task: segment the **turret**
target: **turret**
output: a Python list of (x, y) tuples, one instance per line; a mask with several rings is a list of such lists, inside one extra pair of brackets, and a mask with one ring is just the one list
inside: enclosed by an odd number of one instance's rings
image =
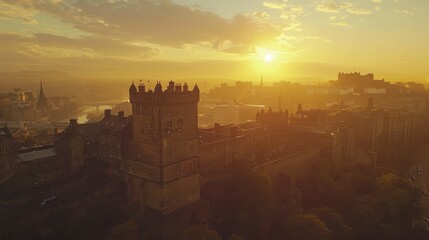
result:
[(145, 92), (145, 86), (142, 81), (141, 79), (139, 85), (138, 89), (140, 94), (141, 94)]
[(169, 81), (169, 86), (168, 84), (167, 91), (170, 92), (174, 92), (174, 85), (175, 87), (174, 81), (170, 80), (172, 81)]
[(158, 93), (162, 93), (162, 86), (160, 82), (158, 81), (155, 87), (155, 91), (153, 92)]
[(183, 92), (188, 92), (189, 88), (187, 83), (184, 83), (183, 88)]
[(193, 92), (198, 92), (199, 93), (200, 92), (199, 88), (197, 84), (196, 83), (193, 89)]
[(129, 89), (130, 101), (137, 92), (137, 89), (134, 83), (134, 82), (133, 80), (131, 87)]

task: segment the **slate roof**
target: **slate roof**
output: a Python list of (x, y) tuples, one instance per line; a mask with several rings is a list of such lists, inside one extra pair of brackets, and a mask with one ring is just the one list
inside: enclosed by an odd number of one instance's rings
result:
[(79, 124), (74, 127), (69, 126), (65, 129), (59, 134), (57, 136), (57, 141), (63, 141), (67, 139), (73, 135), (73, 134), (77, 134), (84, 138), (101, 136), (99, 135), (104, 134), (113, 134), (119, 131), (123, 130), (131, 124), (133, 118), (125, 117), (121, 117), (112, 115), (106, 117), (102, 120), (98, 122), (92, 123)]
[(0, 141), (3, 140), (5, 140), (16, 141), (12, 134), (11, 133), (8, 127), (3, 127), (1, 128), (0, 129)]
[(37, 150), (20, 153), (18, 155), (18, 163), (37, 160), (41, 159), (48, 158), (60, 155), (64, 154), (63, 153), (61, 150), (53, 147), (50, 148)]
[(123, 130), (131, 124), (132, 120), (132, 118), (126, 117), (121, 117), (112, 115), (104, 118), (99, 124), (99, 134), (112, 134)]
[(230, 137), (227, 135), (221, 134), (217, 134), (213, 132), (203, 130), (199, 130), (198, 132), (199, 138), (200, 143), (203, 144), (215, 143), (216, 142), (225, 141), (229, 139)]

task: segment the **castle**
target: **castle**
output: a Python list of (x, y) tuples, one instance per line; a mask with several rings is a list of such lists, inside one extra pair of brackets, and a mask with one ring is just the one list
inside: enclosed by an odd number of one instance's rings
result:
[(170, 81), (166, 90), (162, 89), (161, 83), (157, 83), (154, 91), (147, 91), (141, 82), (137, 89), (133, 82), (129, 90), (132, 107), (132, 138), (129, 142), (125, 164), (126, 180), (130, 201), (139, 205), (143, 209), (147, 207), (165, 214), (199, 200), (199, 187), (200, 176), (198, 162), (198, 113), (199, 90), (196, 84), (191, 92), (186, 83), (182, 86)]
[[(76, 119), (71, 119), (68, 127), (56, 136), (54, 145), (17, 151), (17, 144), (6, 127), (0, 129), (0, 190), (11, 181), (25, 178), (23, 191), (49, 185), (53, 182), (87, 174), (89, 164), (104, 162), (108, 167), (108, 172), (121, 189), (125, 189), (128, 202), (146, 219), (145, 226), (159, 239), (174, 239), (189, 222), (190, 211), (200, 198), (200, 188), (214, 178), (221, 178), (229, 174), (234, 174), (234, 170), (243, 166), (262, 171), (273, 181), (280, 177), (289, 180), (284, 183), (291, 187), (295, 185), (299, 177), (307, 173), (306, 168), (315, 160), (325, 159), (331, 163), (333, 171), (338, 167), (348, 166), (356, 160), (356, 151), (366, 156), (371, 163), (377, 165), (377, 153), (382, 146), (397, 147), (410, 143), (411, 115), (407, 110), (396, 110), (374, 109), (374, 103), (372, 99), (368, 102), (368, 107), (358, 111), (349, 111), (346, 106), (335, 110), (303, 110), (301, 103), (296, 112), (264, 110), (256, 113), (256, 121), (224, 126), (217, 124), (212, 128), (198, 130), (198, 105), (200, 98), (200, 91), (197, 85), (190, 89), (186, 82), (183, 86), (170, 81), (165, 90), (159, 81), (153, 90), (147, 90), (142, 81), (137, 86), (133, 83), (129, 89), (129, 95), (133, 115), (126, 117), (122, 111), (116, 116), (112, 115), (111, 110), (106, 110), (104, 118), (99, 122), (78, 124)], [(6, 215), (3, 220), (9, 221)]]

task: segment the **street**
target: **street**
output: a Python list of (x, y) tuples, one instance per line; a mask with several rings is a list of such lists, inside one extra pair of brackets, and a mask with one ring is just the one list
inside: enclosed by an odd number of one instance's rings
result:
[(413, 164), (409, 171), (408, 175), (411, 180), (413, 185), (420, 190), (422, 194), (421, 201), (422, 212), (421, 217), (416, 223), (420, 226), (424, 226), (428, 232), (429, 230), (429, 222), (425, 220), (429, 219), (429, 160), (429, 147), (426, 147), (417, 155)]

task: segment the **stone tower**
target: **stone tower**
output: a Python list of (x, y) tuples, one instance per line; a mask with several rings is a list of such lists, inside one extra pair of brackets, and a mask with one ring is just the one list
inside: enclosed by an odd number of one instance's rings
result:
[(198, 113), (199, 89), (196, 85), (191, 92), (186, 83), (182, 86), (171, 81), (165, 91), (158, 81), (154, 90), (146, 91), (145, 87), (141, 81), (137, 88), (133, 83), (129, 90), (130, 100), (132, 105), (133, 135), (130, 141), (127, 157), (125, 162), (126, 180), (129, 198), (131, 202), (140, 207), (142, 211), (150, 209), (165, 215), (189, 205), (199, 200), (200, 194), (199, 152), (198, 147), (199, 140), (198, 133)]

